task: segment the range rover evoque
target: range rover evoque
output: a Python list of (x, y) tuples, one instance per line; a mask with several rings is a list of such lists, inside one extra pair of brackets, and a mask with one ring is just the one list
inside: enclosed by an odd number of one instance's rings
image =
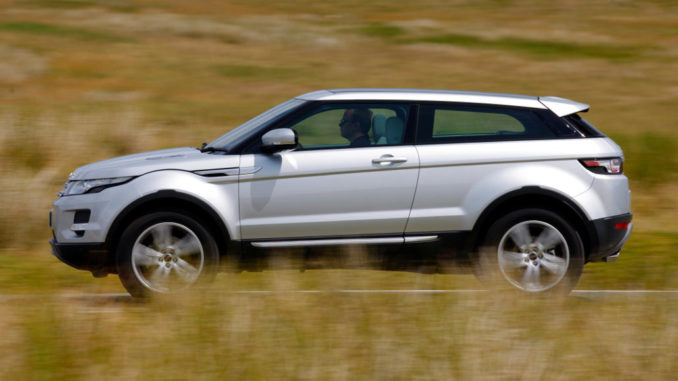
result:
[(576, 285), (585, 263), (595, 261), (615, 262), (632, 229), (628, 180), (624, 174), (622, 149), (578, 114), (589, 110), (588, 105), (561, 98), (457, 91), (395, 89), (339, 89), (310, 92), (276, 106), (200, 148), (176, 148), (124, 156), (83, 166), (73, 171), (50, 212), (52, 254), (72, 267), (91, 271), (95, 277), (118, 273), (124, 287), (134, 296), (174, 292), (210, 278), (220, 269), (261, 270), (283, 248), (301, 253), (303, 268), (319, 253), (341, 253), (340, 247), (360, 245), (368, 254), (370, 266), (380, 269), (446, 271), (449, 261), (468, 262), (482, 281), (530, 292), (568, 292)]

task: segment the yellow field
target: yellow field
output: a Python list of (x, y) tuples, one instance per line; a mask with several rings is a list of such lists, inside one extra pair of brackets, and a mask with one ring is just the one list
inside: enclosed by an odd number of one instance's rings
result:
[[(0, 0), (0, 280), (1, 294), (42, 294), (28, 299), (0, 299), (0, 379), (370, 379), (671, 379), (676, 370), (676, 300), (668, 296), (591, 300), (574, 297), (558, 302), (486, 295), (409, 295), (279, 294), (264, 296), (212, 294), (138, 304), (125, 301), (51, 298), (51, 294), (124, 291), (115, 278), (97, 279), (61, 264), (49, 254), (47, 212), (68, 174), (79, 165), (123, 154), (176, 146), (200, 146), (281, 101), (311, 90), (340, 87), (404, 87), (468, 90), (560, 96), (592, 104), (587, 119), (617, 141), (626, 153), (625, 170), (631, 181), (635, 230), (618, 264), (587, 264), (579, 288), (678, 288), (678, 218), (678, 134), (678, 4), (674, 1), (460, 1), (307, 1), (271, 3), (264, 1), (97, 0)], [(213, 289), (376, 289), (479, 288), (473, 277), (349, 271), (286, 272), (219, 276)]]
[(678, 332), (676, 303), (665, 303), (666, 297), (625, 297), (595, 301), (575, 296), (563, 302), (546, 299), (529, 300), (503, 295), (288, 294), (256, 295), (220, 295), (202, 293), (145, 304), (112, 298), (62, 300), (49, 298), (3, 301), (0, 349), (3, 379), (65, 379), (254, 380), (289, 379), (330, 380), (470, 380), (487, 379), (510, 380), (604, 380), (673, 379), (676, 369)]

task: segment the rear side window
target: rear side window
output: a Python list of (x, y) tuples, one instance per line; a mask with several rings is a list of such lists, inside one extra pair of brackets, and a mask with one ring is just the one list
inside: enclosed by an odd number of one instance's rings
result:
[(567, 130), (574, 131), (580, 136), (585, 137), (604, 137), (605, 135), (595, 127), (583, 118), (577, 114), (573, 114), (561, 118), (562, 123)]
[(540, 139), (556, 137), (553, 131), (545, 125), (541, 118), (529, 109), (495, 106), (463, 105), (422, 105), (420, 116), (419, 142), (426, 143), (489, 141), (507, 140)]
[(433, 128), (432, 137), (474, 136), (509, 134), (524, 134), (526, 130), (522, 122), (508, 114), (477, 111), (458, 110), (434, 109)]

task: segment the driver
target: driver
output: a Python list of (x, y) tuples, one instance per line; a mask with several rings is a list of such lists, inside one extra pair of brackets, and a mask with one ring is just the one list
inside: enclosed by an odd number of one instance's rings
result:
[(346, 110), (339, 124), (341, 132), (341, 136), (349, 140), (351, 147), (362, 147), (372, 145), (368, 134), (371, 127), (372, 112), (368, 109), (364, 108), (352, 108)]

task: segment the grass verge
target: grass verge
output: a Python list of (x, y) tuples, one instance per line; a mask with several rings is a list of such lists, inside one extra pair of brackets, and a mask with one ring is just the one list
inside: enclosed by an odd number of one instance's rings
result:
[(121, 379), (275, 380), (304, 379), (342, 380), (483, 379), (557, 379), (562, 380), (597, 379), (670, 379), (676, 370), (678, 335), (677, 325), (678, 305), (674, 299), (644, 297), (629, 299), (592, 300), (579, 297), (560, 299), (526, 298), (513, 295), (346, 295), (332, 294), (310, 295), (222, 295), (200, 292), (142, 303), (125, 299), (56, 299), (47, 297), (31, 301), (14, 300), (3, 304), (0, 325), (14, 334), (5, 338), (0, 346), (13, 347), (11, 367), (6, 358), (0, 359), (2, 379)]

